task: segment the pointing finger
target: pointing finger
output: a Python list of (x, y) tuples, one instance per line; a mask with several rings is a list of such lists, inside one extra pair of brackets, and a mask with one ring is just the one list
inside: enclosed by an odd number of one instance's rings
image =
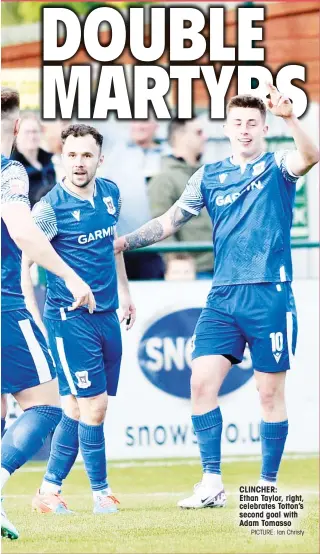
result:
[(88, 306), (89, 312), (91, 315), (94, 311), (96, 307), (96, 304), (94, 296), (91, 290), (88, 295)]
[(283, 96), (284, 95), (280, 94), (277, 100), (277, 104), (275, 105), (280, 106), (283, 102)]
[(282, 105), (282, 104), (286, 104), (290, 103), (290, 101), (288, 97), (283, 96), (281, 97), (280, 98), (278, 102), (278, 107)]
[(267, 99), (266, 102), (267, 106), (270, 110), (274, 107), (273, 104), (270, 99)]
[(68, 307), (68, 311), (73, 311), (75, 310), (82, 305), (83, 301), (83, 297), (78, 297), (80, 298), (75, 299), (71, 306)]
[(270, 91), (268, 92), (273, 92), (277, 91), (277, 88), (270, 82), (265, 82), (265, 84), (267, 88)]

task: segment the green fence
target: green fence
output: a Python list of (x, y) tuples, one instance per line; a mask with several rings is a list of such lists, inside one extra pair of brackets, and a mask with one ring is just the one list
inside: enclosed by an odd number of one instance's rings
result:
[[(161, 254), (171, 252), (204, 252), (211, 251), (213, 247), (212, 241), (206, 242), (185, 242), (159, 243), (143, 248), (139, 249), (140, 251), (151, 252), (156, 252)], [(313, 248), (320, 248), (320, 242), (303, 241), (293, 240), (291, 244), (292, 249)]]

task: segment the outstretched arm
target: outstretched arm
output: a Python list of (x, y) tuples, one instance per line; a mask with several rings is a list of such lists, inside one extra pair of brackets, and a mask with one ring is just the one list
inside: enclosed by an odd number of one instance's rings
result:
[(267, 101), (267, 106), (272, 114), (282, 118), (290, 129), (295, 143), (296, 149), (288, 152), (286, 161), (289, 171), (296, 176), (301, 176), (307, 173), (315, 164), (319, 162), (319, 150), (313, 142), (310, 137), (303, 129), (298, 119), (294, 114), (290, 100), (279, 92), (276, 87), (271, 84), (267, 84), (267, 86), (270, 97)]
[(195, 215), (179, 207), (176, 202), (169, 210), (159, 217), (152, 220), (145, 224), (135, 231), (129, 234), (115, 240), (114, 246), (116, 254), (122, 251), (127, 251), (147, 246), (160, 241), (175, 233), (188, 221)]

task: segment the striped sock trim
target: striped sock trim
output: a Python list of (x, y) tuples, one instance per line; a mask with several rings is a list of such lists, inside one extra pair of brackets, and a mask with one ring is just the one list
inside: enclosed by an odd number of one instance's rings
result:
[(192, 415), (192, 420), (193, 426), (195, 431), (202, 431), (222, 424), (222, 415), (219, 406), (217, 408), (211, 411), (201, 415)]
[(260, 427), (260, 436), (266, 439), (282, 439), (286, 437), (288, 433), (288, 420), (272, 423), (266, 422), (262, 420)]

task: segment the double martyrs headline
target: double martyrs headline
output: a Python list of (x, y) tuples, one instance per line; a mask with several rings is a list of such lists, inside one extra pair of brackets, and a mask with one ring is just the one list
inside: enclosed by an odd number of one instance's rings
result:
[[(290, 98), (293, 103), (295, 114), (299, 117), (306, 111), (308, 99), (304, 90), (292, 84), (293, 79), (305, 82), (306, 72), (304, 65), (293, 64), (284, 66), (274, 75), (264, 66), (265, 50), (261, 45), (263, 38), (263, 29), (260, 22), (264, 21), (267, 10), (263, 7), (237, 7), (237, 43), (235, 47), (225, 45), (225, 7), (210, 7), (206, 16), (198, 7), (169, 7), (133, 7), (128, 10), (126, 20), (123, 13), (112, 7), (97, 7), (82, 19), (69, 8), (53, 7), (43, 7), (42, 29), (43, 33), (42, 114), (43, 119), (54, 119), (58, 116), (64, 119), (106, 119), (111, 111), (119, 119), (147, 119), (151, 108), (157, 119), (171, 119), (171, 114), (167, 102), (172, 80), (176, 82), (177, 103), (174, 114), (181, 118), (191, 118), (193, 114), (193, 85), (195, 80), (200, 79), (204, 82), (210, 98), (210, 119), (223, 119), (225, 115), (226, 96), (232, 79), (235, 75), (238, 94), (252, 94), (263, 97), (266, 93), (264, 82), (274, 82), (279, 90)], [(82, 44), (93, 62), (64, 68), (62, 63), (76, 55)], [(119, 58), (127, 47), (135, 61), (133, 65), (119, 65)], [(99, 35), (104, 28), (110, 31), (109, 44), (100, 44)], [(146, 46), (145, 41), (146, 20), (150, 23), (150, 37)], [(168, 65), (155, 65), (163, 55), (167, 55)], [(206, 65), (194, 63), (206, 56)], [(221, 66), (219, 70), (215, 67), (217, 63)]]

